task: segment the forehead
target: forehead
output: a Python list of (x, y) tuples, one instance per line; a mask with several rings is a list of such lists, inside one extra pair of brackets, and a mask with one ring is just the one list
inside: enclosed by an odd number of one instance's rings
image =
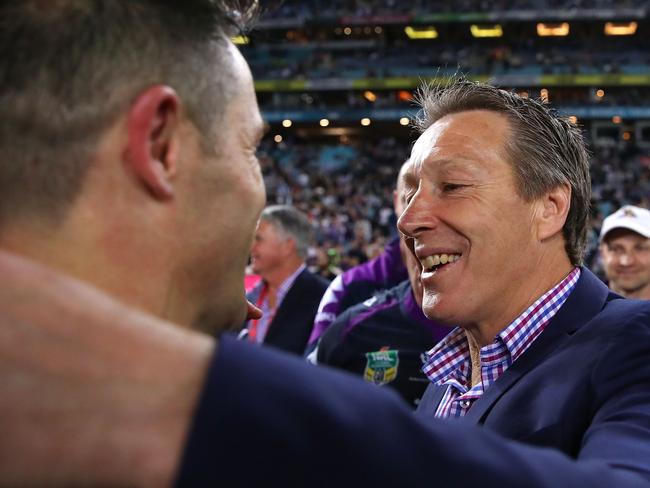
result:
[(621, 245), (635, 245), (644, 243), (650, 240), (638, 233), (629, 229), (621, 228), (617, 228), (610, 231), (605, 237), (604, 241), (608, 246)]
[(264, 218), (260, 218), (257, 228), (258, 233), (268, 235), (273, 235), (278, 234), (280, 230), (277, 224), (273, 220)]
[(446, 164), (457, 164), (473, 162), (478, 163), (491, 160), (507, 161), (506, 143), (511, 136), (511, 128), (506, 116), (496, 112), (485, 110), (472, 110), (447, 115), (438, 120), (427, 129), (418, 139), (414, 145), (410, 159), (411, 163), (409, 171), (419, 173), (426, 166), (437, 166), (440, 161)]

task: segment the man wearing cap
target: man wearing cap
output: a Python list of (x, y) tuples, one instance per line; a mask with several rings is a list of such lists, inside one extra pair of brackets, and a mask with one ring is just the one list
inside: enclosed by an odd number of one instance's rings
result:
[(600, 235), (600, 253), (610, 288), (625, 297), (646, 300), (650, 299), (650, 211), (636, 206), (626, 205), (604, 220)]

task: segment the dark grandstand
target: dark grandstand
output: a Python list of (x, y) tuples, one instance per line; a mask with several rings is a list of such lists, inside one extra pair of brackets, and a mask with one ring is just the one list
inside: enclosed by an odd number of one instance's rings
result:
[(499, 1), (464, 0), (456, 2), (430, 1), (398, 2), (394, 0), (302, 1), (268, 2), (256, 30), (236, 38), (254, 73), (259, 102), (271, 129), (261, 149), (261, 159), (270, 203), (293, 203), (310, 215), (317, 232), (317, 246), (313, 251), (312, 266), (330, 278), (342, 270), (376, 255), (389, 237), (396, 232), (391, 193), (398, 168), (407, 157), (416, 135), (411, 126), (418, 110), (413, 101), (414, 92), (422, 82), (442, 83), (459, 74), (544, 100), (582, 127), (590, 143), (593, 187), (593, 227), (586, 264), (599, 273), (597, 238), (602, 218), (626, 203), (649, 207), (650, 201), (650, 1), (575, 1), (535, 0)]

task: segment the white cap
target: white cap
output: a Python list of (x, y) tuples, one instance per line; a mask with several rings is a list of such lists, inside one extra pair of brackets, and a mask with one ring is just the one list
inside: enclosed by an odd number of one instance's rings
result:
[(602, 241), (606, 234), (615, 229), (621, 228), (633, 231), (647, 238), (650, 238), (650, 210), (630, 205), (626, 205), (611, 215), (604, 219), (600, 234), (600, 240)]

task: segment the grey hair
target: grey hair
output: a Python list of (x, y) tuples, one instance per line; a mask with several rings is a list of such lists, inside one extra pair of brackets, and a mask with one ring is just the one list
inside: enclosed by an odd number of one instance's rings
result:
[(61, 217), (80, 192), (86, 171), (100, 136), (128, 107), (141, 91), (154, 84), (166, 84), (174, 88), (183, 102), (188, 117), (201, 133), (203, 150), (215, 152), (216, 125), (225, 110), (226, 103), (235, 89), (227, 39), (253, 18), (258, 0), (4, 0), (0, 9), (0, 143), (4, 156), (0, 169), (0, 220), (22, 214), (54, 220)]
[(591, 193), (591, 183), (589, 171), (589, 156), (580, 128), (565, 118), (559, 116), (545, 104), (537, 100), (522, 97), (515, 93), (484, 84), (460, 78), (454, 80), (447, 86), (424, 85), (419, 91), (417, 99), (422, 109), (417, 125), (422, 132), (438, 120), (449, 114), (473, 110), (486, 110), (503, 114), (510, 122), (512, 134), (505, 148), (514, 171), (520, 196), (528, 201), (537, 198), (561, 185), (568, 184), (571, 189), (570, 208), (563, 229), (566, 253), (573, 265), (582, 265), (587, 238)]
[(271, 223), (279, 231), (289, 237), (293, 238), (296, 246), (296, 252), (302, 259), (306, 259), (308, 255), (308, 250), (313, 238), (313, 229), (306, 215), (294, 207), (289, 205), (273, 205), (265, 208), (261, 214), (260, 219)]

